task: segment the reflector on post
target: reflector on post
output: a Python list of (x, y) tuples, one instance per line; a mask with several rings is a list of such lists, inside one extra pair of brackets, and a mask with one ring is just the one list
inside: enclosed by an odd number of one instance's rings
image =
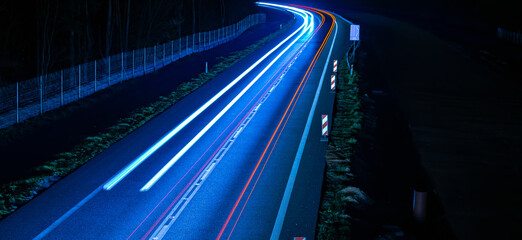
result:
[(337, 60), (333, 60), (333, 72), (336, 73), (337, 73)]
[(322, 115), (322, 134), (321, 141), (328, 141), (328, 115)]
[(335, 75), (331, 75), (331, 91), (334, 93), (336, 89), (336, 85), (335, 87), (336, 84), (335, 81), (336, 77)]

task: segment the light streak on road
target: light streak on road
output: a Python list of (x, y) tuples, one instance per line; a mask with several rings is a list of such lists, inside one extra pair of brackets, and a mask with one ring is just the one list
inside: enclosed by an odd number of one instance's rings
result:
[[(159, 140), (137, 158), (135, 159), (103, 185), (103, 190), (110, 190), (141, 164), (151, 155), (167, 142), (211, 105), (223, 95), (253, 69), (290, 39), (302, 29), (306, 30), (309, 25), (308, 21), (309, 17), (305, 11), (291, 7), (284, 7), (305, 19), (304, 23), (299, 28), (264, 55), (246, 70), (219, 92), (194, 112), (182, 122)], [(281, 5), (274, 4), (275, 8), (276, 7)]]
[[(139, 190), (142, 191), (148, 191), (170, 168), (193, 146), (215, 123), (238, 101), (259, 79), (263, 76), (265, 72), (269, 70), (272, 65), (300, 39), (308, 32), (308, 28), (310, 24), (308, 20), (310, 15), (305, 11), (300, 9), (296, 9), (295, 11), (300, 12), (299, 16), (303, 17), (304, 21), (303, 25), (293, 33), (290, 37), (294, 35), (303, 28), (306, 31), (302, 31), (295, 40), (294, 40), (282, 51), (253, 79), (232, 101), (227, 104), (225, 108), (224, 108), (187, 144), (151, 179)], [(291, 8), (293, 7), (281, 6), (281, 8)], [(309, 34), (305, 35), (309, 37)]]

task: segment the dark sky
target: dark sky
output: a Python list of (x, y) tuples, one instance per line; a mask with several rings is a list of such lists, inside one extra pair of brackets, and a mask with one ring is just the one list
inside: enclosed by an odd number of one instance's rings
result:
[(522, 1), (512, 0), (416, 0), (324, 0), (320, 1), (312, 0), (295, 0), (293, 1), (279, 1), (282, 2), (295, 3), (332, 9), (338, 8), (359, 10), (381, 12), (396, 12), (404, 14), (411, 14), (441, 16), (454, 16), (469, 19), (475, 19), (515, 30), (522, 30)]

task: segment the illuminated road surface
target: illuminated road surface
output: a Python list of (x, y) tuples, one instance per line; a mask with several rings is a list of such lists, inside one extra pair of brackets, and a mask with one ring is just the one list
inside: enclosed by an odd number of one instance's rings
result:
[(297, 23), (286, 32), (229, 69), (168, 110), (110, 148), (30, 202), (0, 223), (1, 239), (270, 239), (289, 239), (294, 236), (313, 237), (323, 171), (326, 142), (320, 142), (320, 114), (331, 114), (334, 94), (330, 92), (330, 78), (333, 59), (340, 59), (348, 47), (348, 23), (328, 13), (303, 7), (258, 4), (262, 7), (277, 8), (295, 15)]

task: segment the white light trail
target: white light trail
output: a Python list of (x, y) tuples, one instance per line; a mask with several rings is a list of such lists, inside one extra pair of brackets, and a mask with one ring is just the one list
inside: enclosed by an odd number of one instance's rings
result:
[[(246, 70), (213, 97), (200, 107), (182, 122), (159, 140), (147, 150), (129, 164), (104, 184), (103, 189), (106, 190), (110, 190), (142, 163), (151, 155), (168, 141), (205, 110), (238, 82), (254, 68), (301, 30), (306, 28), (308, 25), (308, 17), (304, 11), (293, 7), (283, 7), (296, 13), (300, 16), (306, 15), (304, 23), (299, 28), (264, 55)], [(282, 8), (283, 6), (275, 4), (271, 4)]]
[[(291, 47), (308, 31), (301, 31), (298, 37), (294, 40), (282, 51), (249, 83), (241, 92), (216, 115), (195, 137), (186, 145), (151, 179), (139, 190), (141, 191), (148, 191), (169, 169), (211, 128), (243, 95), (249, 90), (252, 85), (256, 83), (269, 68)], [(293, 8), (289, 10), (294, 10), (302, 14), (298, 14), (305, 19), (304, 24), (291, 35), (292, 37), (296, 33), (302, 29), (306, 30), (309, 24), (308, 19), (308, 14), (303, 10), (285, 6), (279, 5), (283, 8)], [(257, 4), (263, 4), (262, 2)], [(274, 3), (269, 5), (275, 5)]]

